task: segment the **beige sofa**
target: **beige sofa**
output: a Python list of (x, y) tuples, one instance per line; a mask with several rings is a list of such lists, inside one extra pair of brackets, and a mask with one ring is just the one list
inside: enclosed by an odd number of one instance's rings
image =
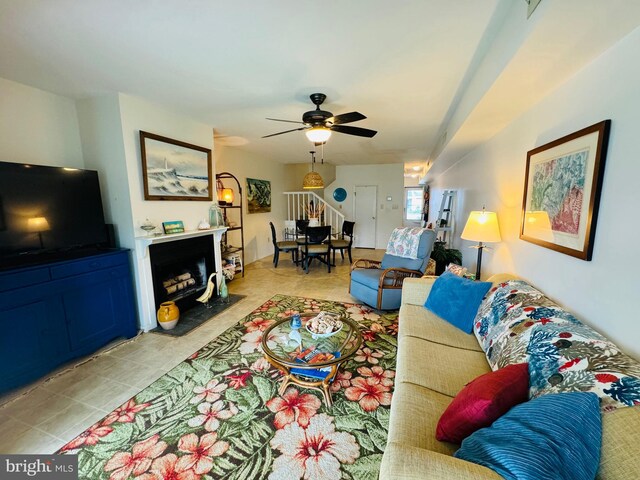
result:
[[(438, 420), (455, 395), (470, 381), (491, 370), (474, 334), (468, 335), (431, 313), (423, 307), (435, 278), (416, 279), (406, 279), (403, 286), (399, 322), (397, 371), (395, 389), (392, 402), (388, 441), (381, 465), (380, 479), (498, 479), (503, 478), (490, 469), (452, 457), (459, 445), (436, 441), (435, 432)], [(603, 416), (602, 456), (598, 478), (608, 480), (640, 478), (640, 406), (617, 409)], [(496, 275), (488, 280), (497, 283), (516, 277), (508, 275)]]

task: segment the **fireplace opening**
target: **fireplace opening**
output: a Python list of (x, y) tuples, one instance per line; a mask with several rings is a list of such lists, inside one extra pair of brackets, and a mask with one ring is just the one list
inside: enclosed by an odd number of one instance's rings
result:
[(149, 249), (153, 283), (155, 305), (157, 310), (162, 302), (174, 301), (182, 313), (191, 308), (198, 302), (194, 300), (204, 292), (209, 276), (215, 271), (213, 243), (209, 237), (198, 237), (150, 245)]

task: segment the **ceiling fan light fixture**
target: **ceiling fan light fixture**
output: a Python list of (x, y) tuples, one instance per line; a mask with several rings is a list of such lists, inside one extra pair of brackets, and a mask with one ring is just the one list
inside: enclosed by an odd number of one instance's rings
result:
[(309, 141), (316, 143), (323, 143), (327, 141), (331, 136), (331, 130), (325, 127), (319, 126), (310, 129), (305, 132), (306, 136)]

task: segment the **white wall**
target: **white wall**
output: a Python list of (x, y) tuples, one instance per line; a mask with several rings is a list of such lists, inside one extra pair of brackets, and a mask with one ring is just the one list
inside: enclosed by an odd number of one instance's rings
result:
[(158, 225), (163, 221), (182, 220), (186, 230), (195, 230), (200, 221), (208, 218), (209, 201), (145, 201), (144, 196), (139, 131), (145, 131), (211, 149), (213, 145), (213, 127), (194, 120), (137, 97), (121, 94), (119, 98), (123, 140), (129, 184), (130, 196), (134, 229), (137, 236), (144, 235), (144, 231), (139, 228), (146, 218)]
[(114, 224), (119, 246), (123, 248), (135, 248), (134, 241), (135, 234), (131, 206), (131, 200), (122, 132), (119, 98), (117, 94), (112, 94), (106, 96), (77, 101), (78, 114), (83, 154), (87, 168), (96, 169), (99, 173), (106, 222)]
[[(445, 188), (459, 189), (460, 194), (457, 215), (458, 225), (464, 226), (469, 211), (479, 209), (484, 205), (490, 210), (497, 211), (503, 240), (483, 256), (483, 277), (499, 272), (512, 272), (525, 278), (614, 341), (628, 353), (640, 359), (640, 327), (636, 303), (640, 287), (638, 276), (640, 261), (635, 243), (640, 236), (640, 224), (637, 220), (640, 201), (640, 162), (638, 158), (638, 126), (640, 66), (636, 60), (640, 45), (640, 28), (629, 35), (485, 144), (469, 154), (447, 171), (432, 181), (433, 192), (431, 218), (439, 205), (439, 191)], [(612, 124), (592, 262), (583, 261), (518, 239), (527, 151), (604, 119), (612, 119)], [(466, 249), (472, 243), (458, 240), (463, 252), (463, 264), (475, 269), (475, 250)]]
[(80, 168), (84, 168), (75, 102), (71, 99), (50, 93), (11, 81), (0, 78), (0, 161)]
[[(245, 152), (235, 147), (219, 147), (215, 154), (216, 172), (228, 172), (237, 177), (243, 190), (245, 264), (252, 263), (256, 260), (274, 254), (269, 222), (273, 222), (277, 232), (278, 240), (283, 240), (282, 233), (286, 216), (286, 199), (282, 192), (289, 191), (293, 188), (301, 189), (301, 185), (295, 186), (295, 169), (288, 165), (279, 163), (270, 159)], [(269, 180), (271, 184), (272, 197), (271, 212), (249, 214), (247, 210), (246, 187), (246, 177), (258, 179)], [(238, 231), (228, 232), (228, 242), (233, 245), (239, 245), (240, 234)], [(240, 213), (236, 210), (228, 209), (229, 220), (238, 223), (238, 219), (233, 215)], [(225, 180), (225, 186), (231, 186), (233, 181)]]
[[(332, 206), (345, 215), (346, 220), (354, 221), (354, 192), (356, 186), (377, 185), (376, 246), (376, 248), (386, 249), (388, 240), (393, 229), (403, 225), (404, 167), (402, 163), (398, 164), (372, 165), (345, 165), (336, 167), (336, 180), (325, 188), (325, 200)], [(342, 187), (348, 192), (346, 201), (339, 203), (333, 199), (333, 192), (337, 187)], [(389, 196), (393, 197), (391, 201), (385, 200)], [(358, 226), (356, 222), (355, 233), (357, 234)]]

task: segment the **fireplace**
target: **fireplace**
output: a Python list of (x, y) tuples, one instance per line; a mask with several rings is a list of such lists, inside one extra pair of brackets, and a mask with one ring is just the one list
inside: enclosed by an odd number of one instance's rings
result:
[(195, 299), (201, 295), (205, 289), (209, 276), (215, 272), (214, 255), (214, 246), (210, 236), (180, 239), (172, 242), (153, 244), (149, 246), (149, 252), (155, 305), (156, 310), (162, 302), (174, 300), (182, 313), (197, 304)]

